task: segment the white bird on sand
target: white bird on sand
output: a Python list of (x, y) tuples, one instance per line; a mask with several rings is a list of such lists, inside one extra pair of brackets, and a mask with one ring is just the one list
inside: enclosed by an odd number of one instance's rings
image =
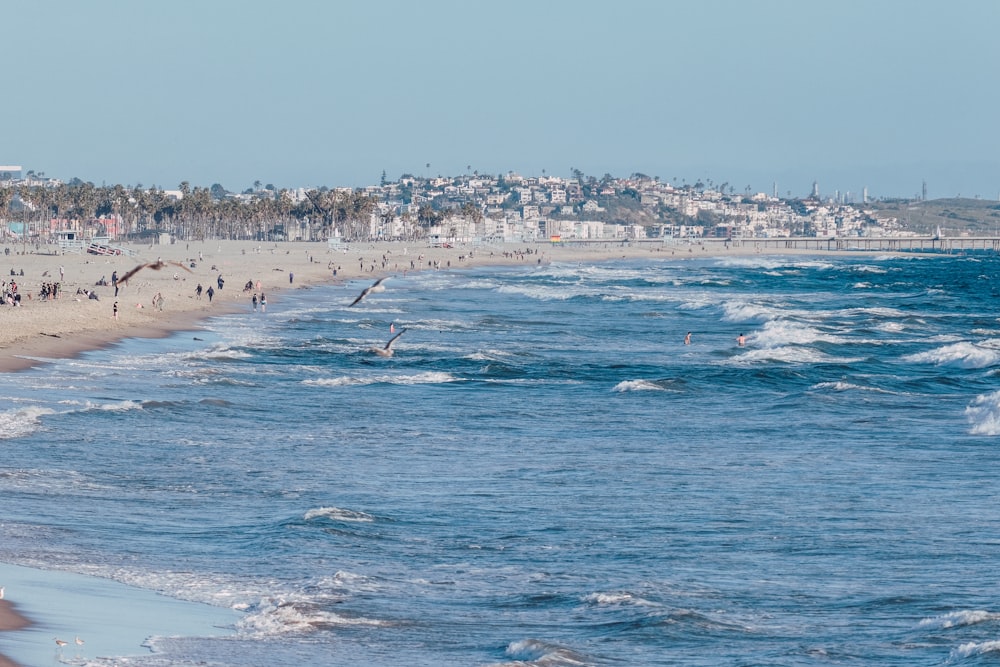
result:
[(348, 307), (354, 306), (371, 293), (380, 292), (384, 291), (385, 287), (381, 284), (387, 277), (383, 277), (374, 282), (372, 285), (364, 289), (360, 294)]
[(406, 329), (404, 328), (387, 342), (383, 348), (373, 347), (368, 351), (383, 357), (391, 357), (394, 353), (391, 346), (402, 335), (406, 332)]

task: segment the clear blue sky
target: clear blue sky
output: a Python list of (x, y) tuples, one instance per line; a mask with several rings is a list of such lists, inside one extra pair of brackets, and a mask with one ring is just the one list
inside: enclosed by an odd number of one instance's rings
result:
[(516, 173), (569, 176), (573, 167), (590, 175), (643, 173), (669, 181), (709, 179), (743, 189), (806, 195), (815, 179), (824, 193), (868, 190), (872, 196), (914, 196), (926, 179), (929, 197), (1000, 197), (1000, 89), (998, 77), (1000, 3), (987, 0), (748, 0), (744, 1), (440, 0), (285, 0), (55, 0), (8, 2), (0, 12), (3, 27), (4, 93), (0, 111), (0, 164), (19, 164), (57, 178), (175, 188), (181, 181), (242, 191), (258, 180), (278, 187), (364, 185), (405, 174)]

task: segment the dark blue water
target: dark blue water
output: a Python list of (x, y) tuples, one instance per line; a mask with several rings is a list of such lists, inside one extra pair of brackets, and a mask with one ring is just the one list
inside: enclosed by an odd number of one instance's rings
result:
[[(988, 665), (1000, 660), (1000, 517), (997, 477), (1000, 427), (1000, 319), (997, 256), (870, 256), (618, 262), (410, 274), (389, 279), (386, 290), (348, 309), (363, 283), (288, 292), (263, 315), (248, 312), (211, 321), (208, 332), (136, 341), (0, 379), (6, 410), (0, 413), (0, 561), (95, 574), (177, 597), (241, 610), (240, 622), (229, 638), (159, 638), (155, 654), (119, 664), (623, 665)], [(389, 359), (368, 352), (391, 337), (405, 328)]]

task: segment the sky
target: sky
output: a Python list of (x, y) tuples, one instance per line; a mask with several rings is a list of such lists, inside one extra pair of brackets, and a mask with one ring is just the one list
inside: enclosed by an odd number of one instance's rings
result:
[(591, 176), (643, 174), (671, 183), (711, 182), (742, 190), (807, 196), (815, 180), (824, 195), (917, 197), (926, 183), (928, 197), (1000, 198), (1000, 88), (998, 84), (1000, 3), (989, 0), (615, 0), (409, 0), (49, 0), (7, 3), (1, 10), (5, 86), (0, 107), (0, 162), (65, 180), (174, 189), (182, 182), (242, 191), (258, 182), (281, 188), (370, 185), (405, 174), (453, 176), (468, 173), (571, 176), (575, 168)]

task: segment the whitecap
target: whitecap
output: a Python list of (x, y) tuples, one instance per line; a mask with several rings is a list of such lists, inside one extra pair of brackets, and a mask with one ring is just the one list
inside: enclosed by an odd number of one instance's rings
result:
[(986, 348), (969, 342), (960, 342), (927, 351), (904, 356), (902, 361), (914, 363), (926, 363), (940, 366), (947, 365), (970, 369), (983, 368), (994, 365), (1000, 361), (1000, 350)]
[(304, 514), (304, 520), (308, 521), (320, 517), (327, 518), (338, 521), (353, 522), (372, 522), (375, 520), (373, 516), (365, 513), (334, 507), (322, 507), (309, 510)]
[(748, 350), (730, 358), (726, 363), (732, 364), (770, 362), (776, 361), (780, 362), (814, 364), (821, 363), (845, 365), (860, 362), (862, 358), (835, 357), (807, 347), (797, 346), (782, 346), (784, 347), (765, 348)]
[(602, 606), (659, 606), (650, 601), (627, 592), (613, 592), (611, 593), (592, 593), (584, 597), (583, 601), (587, 603)]
[(387, 621), (362, 617), (345, 616), (317, 608), (315, 601), (295, 602), (279, 599), (265, 598), (255, 605), (249, 607), (245, 615), (237, 624), (237, 629), (243, 634), (258, 638), (281, 636), (287, 634), (311, 633), (320, 630), (335, 627), (366, 626), (387, 627), (392, 624)]
[(342, 376), (331, 378), (308, 379), (301, 382), (305, 385), (330, 387), (353, 386), (359, 386), (375, 384), (387, 384), (408, 385), (445, 383), (459, 381), (457, 377), (445, 372), (439, 372), (430, 371), (411, 375), (380, 375), (364, 377), (348, 376)]
[(1000, 435), (1000, 390), (991, 393), (978, 396), (971, 405), (966, 408), (965, 415), (971, 423), (970, 433), (974, 435), (982, 435), (993, 436)]
[(733, 322), (743, 322), (769, 320), (779, 316), (783, 313), (776, 308), (752, 302), (738, 301), (727, 301), (722, 304), (723, 314), (723, 320)]
[(844, 381), (831, 381), (818, 383), (811, 388), (814, 390), (830, 390), (838, 392), (851, 391), (865, 391), (879, 393), (891, 394), (896, 393), (875, 387), (860, 385)]
[(1000, 640), (992, 640), (984, 642), (971, 642), (961, 645), (952, 651), (952, 658), (966, 658), (977, 655), (1000, 652)]
[(0, 439), (16, 438), (27, 435), (40, 429), (42, 416), (56, 413), (52, 409), (34, 406), (0, 412)]
[(837, 343), (841, 342), (841, 337), (825, 333), (814, 327), (787, 320), (775, 320), (765, 323), (761, 331), (755, 333), (749, 338), (753, 344), (763, 347), (778, 347), (786, 345), (806, 345), (817, 342), (824, 342)]
[(631, 380), (619, 382), (612, 390), (618, 392), (641, 391), (651, 390), (656, 391), (661, 391), (665, 388), (653, 382), (639, 379), (641, 380)]
[(1000, 620), (1000, 613), (984, 611), (985, 610), (963, 610), (923, 619), (919, 622), (918, 627), (942, 628), (943, 629), (973, 625), (985, 622)]
[[(572, 649), (549, 642), (535, 639), (526, 639), (510, 643), (506, 650), (506, 654), (518, 662), (512, 663), (524, 667), (530, 666), (583, 665), (593, 664), (592, 660)], [(498, 665), (509, 664), (511, 663), (498, 663)]]

